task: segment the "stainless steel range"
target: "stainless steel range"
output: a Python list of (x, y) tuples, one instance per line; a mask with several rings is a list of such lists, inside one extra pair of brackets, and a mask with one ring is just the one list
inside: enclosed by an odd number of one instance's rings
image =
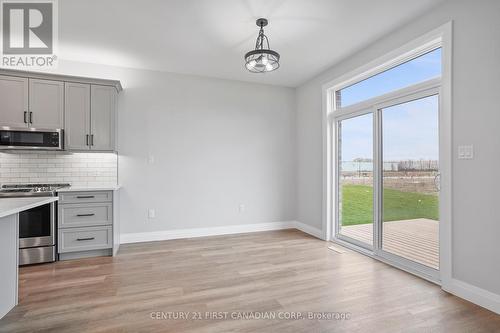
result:
[[(23, 265), (47, 262), (52, 262), (56, 260), (56, 203), (55, 202), (33, 208), (19, 213), (19, 264)], [(70, 186), (70, 184), (18, 184), (14, 185), (3, 185), (0, 189), (0, 197), (55, 196), (58, 189)]]

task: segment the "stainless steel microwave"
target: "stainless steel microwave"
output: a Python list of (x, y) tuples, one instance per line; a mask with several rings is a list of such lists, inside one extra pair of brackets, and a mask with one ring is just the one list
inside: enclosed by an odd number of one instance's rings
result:
[(48, 130), (29, 128), (20, 128), (0, 127), (0, 149), (24, 149), (47, 150), (63, 150), (63, 130), (61, 129)]

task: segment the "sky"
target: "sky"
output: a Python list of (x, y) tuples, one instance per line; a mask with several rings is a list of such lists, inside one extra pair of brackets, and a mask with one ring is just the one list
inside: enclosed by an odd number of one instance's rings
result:
[[(412, 160), (427, 159), (438, 160), (439, 153), (438, 148), (439, 143), (438, 126), (438, 96), (436, 95), (383, 109), (382, 114), (383, 161)], [(422, 56), (341, 90), (342, 106), (346, 106), (441, 75), (441, 49), (437, 49)], [(342, 121), (342, 161), (351, 161), (356, 158), (373, 158), (373, 114), (369, 114)]]
[(341, 102), (343, 107), (405, 87), (420, 82), (436, 77), (441, 76), (441, 47), (421, 56), (379, 74), (347, 87), (341, 90)]

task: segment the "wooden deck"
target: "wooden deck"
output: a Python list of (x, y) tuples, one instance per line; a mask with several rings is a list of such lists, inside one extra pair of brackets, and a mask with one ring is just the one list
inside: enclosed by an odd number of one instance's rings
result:
[[(439, 269), (439, 222), (434, 220), (426, 219), (419, 219), (385, 222), (383, 223), (383, 250), (403, 257), (436, 269)], [(373, 228), (372, 224), (362, 224), (364, 225), (343, 226), (341, 234), (372, 245), (372, 238)]]

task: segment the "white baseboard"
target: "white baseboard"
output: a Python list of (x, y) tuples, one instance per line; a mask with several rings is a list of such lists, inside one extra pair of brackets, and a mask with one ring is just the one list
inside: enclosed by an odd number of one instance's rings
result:
[(294, 228), (300, 230), (313, 236), (321, 239), (322, 232), (318, 229), (297, 221), (282, 221), (278, 222), (262, 223), (240, 225), (200, 228), (180, 229), (160, 231), (120, 234), (120, 244), (156, 241), (200, 237), (222, 235), (244, 233), (266, 231), (275, 230), (292, 229)]
[(295, 221), (295, 228), (303, 232), (311, 235), (317, 238), (324, 240), (323, 230), (316, 228), (304, 223), (297, 221)]
[(294, 228), (295, 224), (295, 221), (280, 221), (282, 222), (261, 223), (240, 225), (199, 228), (179, 229), (160, 231), (136, 233), (129, 233), (121, 234), (120, 237), (121, 244), (143, 242), (188, 238), (211, 236), (243, 233), (264, 231), (288, 229)]
[(490, 310), (500, 315), (500, 295), (491, 292), (481, 288), (475, 286), (460, 280), (455, 279), (451, 279), (450, 283), (442, 286), (443, 290), (448, 292), (459, 297), (467, 300), (480, 306)]

